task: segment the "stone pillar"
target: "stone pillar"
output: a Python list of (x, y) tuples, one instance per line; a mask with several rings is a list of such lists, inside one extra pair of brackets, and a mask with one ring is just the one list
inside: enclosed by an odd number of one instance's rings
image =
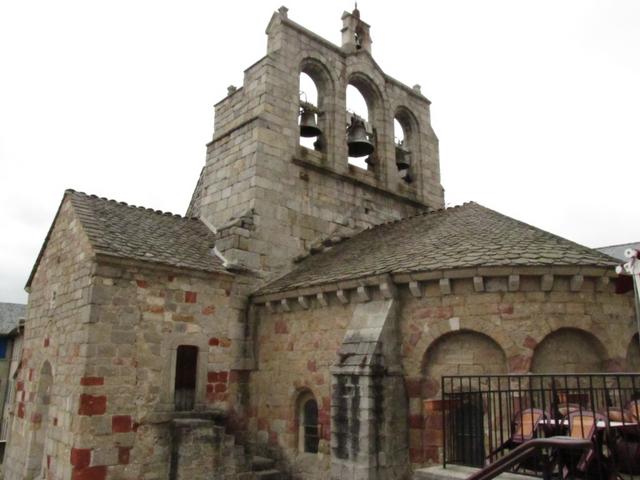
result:
[(351, 479), (387, 479), (405, 478), (409, 468), (407, 419), (408, 411), (407, 400), (402, 373), (399, 364), (395, 306), (393, 300), (368, 302), (357, 306), (339, 352), (339, 360), (332, 368), (332, 406), (331, 410), (332, 424), (331, 478), (336, 480)]

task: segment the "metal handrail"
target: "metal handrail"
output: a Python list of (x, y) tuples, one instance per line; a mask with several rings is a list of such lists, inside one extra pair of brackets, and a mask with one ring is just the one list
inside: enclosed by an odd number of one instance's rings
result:
[(586, 450), (593, 446), (591, 440), (581, 439), (577, 439), (565, 436), (553, 436), (555, 437), (533, 439), (526, 442), (519, 446), (503, 457), (470, 476), (467, 480), (490, 480), (511, 468), (513, 466), (521, 462), (543, 448), (553, 448), (561, 450)]

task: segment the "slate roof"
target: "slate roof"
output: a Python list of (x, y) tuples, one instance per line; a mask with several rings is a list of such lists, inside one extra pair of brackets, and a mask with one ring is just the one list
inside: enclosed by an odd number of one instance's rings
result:
[(0, 335), (9, 335), (18, 325), (18, 321), (26, 317), (26, 305), (13, 303), (0, 303)]
[[(200, 220), (149, 208), (139, 207), (69, 189), (65, 193), (65, 198), (69, 198), (95, 252), (126, 259), (130, 259), (210, 272), (227, 272), (220, 258), (212, 253), (215, 239), (214, 233)], [(50, 231), (26, 285), (30, 285), (51, 232)]]
[(562, 238), (506, 216), (473, 202), (460, 206), (423, 214), (384, 224), (368, 229), (322, 252), (302, 260), (292, 271), (258, 290), (257, 294), (267, 294), (381, 274), (435, 271), (473, 267), (506, 266), (592, 266), (613, 267), (619, 263), (612, 257)]

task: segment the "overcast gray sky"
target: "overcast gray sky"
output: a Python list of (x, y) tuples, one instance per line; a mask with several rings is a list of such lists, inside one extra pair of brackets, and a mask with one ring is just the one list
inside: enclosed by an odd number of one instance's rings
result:
[[(409, 85), (419, 83), (432, 104), (432, 122), (440, 140), (440, 160), (447, 205), (471, 200), (591, 247), (640, 240), (639, 202), (640, 136), (640, 1), (538, 0), (462, 0), (386, 1), (360, 0), (361, 17), (372, 26), (373, 55), (387, 73)], [(47, 1), (0, 1), (0, 301), (26, 302), (23, 287), (66, 187), (183, 215), (205, 157), (205, 145), (213, 133), (213, 104), (225, 96), (228, 84), (242, 85), (242, 71), (264, 55), (266, 47), (265, 27), (280, 3), (261, 1)], [(353, 9), (353, 2), (288, 0), (290, 18), (335, 43), (340, 43), (341, 12)]]

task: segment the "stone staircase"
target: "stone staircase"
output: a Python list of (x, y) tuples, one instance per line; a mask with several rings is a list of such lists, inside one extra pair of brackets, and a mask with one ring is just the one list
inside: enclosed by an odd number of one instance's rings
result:
[(251, 463), (254, 480), (284, 480), (285, 476), (277, 469), (275, 467), (275, 461), (266, 457), (254, 456)]

